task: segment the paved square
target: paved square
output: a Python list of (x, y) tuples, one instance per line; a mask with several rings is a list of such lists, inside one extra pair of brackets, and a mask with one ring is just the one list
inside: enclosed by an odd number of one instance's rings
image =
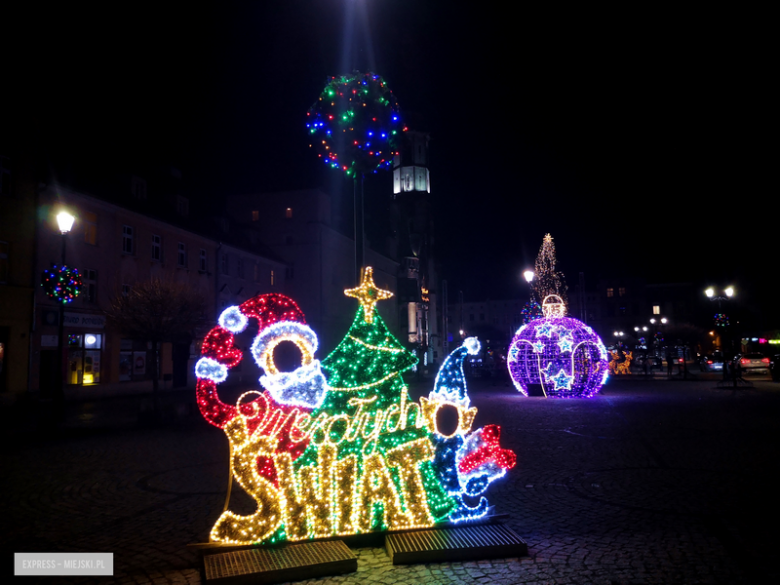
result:
[[(602, 394), (591, 400), (551, 400), (523, 397), (510, 386), (477, 380), (470, 383), (471, 400), (479, 409), (475, 427), (494, 422), (502, 426), (502, 445), (517, 452), (518, 464), (503, 482), (496, 482), (487, 495), (496, 512), (512, 515), (506, 523), (528, 543), (529, 557), (486, 561), (393, 566), (382, 548), (357, 548), (358, 572), (306, 583), (544, 583), (567, 584), (714, 583), (778, 583), (780, 576), (775, 557), (779, 541), (773, 519), (778, 515), (777, 471), (780, 452), (780, 384), (760, 380), (752, 390), (715, 389), (715, 381), (671, 381), (634, 378), (612, 379)], [(171, 397), (180, 404), (180, 420), (166, 428), (150, 429), (137, 426), (138, 398), (69, 405), (66, 419), (55, 435), (38, 410), (16, 410), (5, 420), (0, 491), (3, 507), (2, 547), (9, 575), (14, 552), (114, 552), (115, 576), (105, 583), (200, 583), (196, 551), (188, 544), (204, 542), (225, 501), (228, 447), (223, 433), (189, 410), (195, 396), (182, 394)], [(247, 513), (253, 503), (235, 489), (230, 508)], [(99, 578), (86, 577), (57, 582), (97, 583)], [(430, 387), (413, 385), (412, 394), (428, 393)]]

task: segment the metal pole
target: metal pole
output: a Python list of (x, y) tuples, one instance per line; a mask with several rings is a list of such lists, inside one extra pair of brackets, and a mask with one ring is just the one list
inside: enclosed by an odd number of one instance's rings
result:
[[(57, 362), (58, 366), (57, 373), (55, 380), (54, 398), (57, 403), (61, 403), (64, 401), (65, 367), (64, 350), (65, 346), (63, 338), (64, 336), (64, 305), (61, 299), (59, 301), (58, 336), (58, 357)], [(62, 233), (61, 270), (64, 269), (66, 260), (66, 233)]]

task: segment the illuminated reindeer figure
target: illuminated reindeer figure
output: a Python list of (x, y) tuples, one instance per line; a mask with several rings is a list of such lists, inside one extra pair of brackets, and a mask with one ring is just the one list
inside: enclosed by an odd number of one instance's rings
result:
[(633, 358), (632, 352), (625, 352), (625, 359), (622, 363), (617, 364), (615, 373), (620, 374), (631, 374), (630, 369), (630, 365)]

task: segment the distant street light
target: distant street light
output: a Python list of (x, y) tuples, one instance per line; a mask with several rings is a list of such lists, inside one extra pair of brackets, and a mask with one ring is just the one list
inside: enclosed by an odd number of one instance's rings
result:
[[(705, 294), (710, 301), (718, 303), (718, 312), (715, 318), (715, 322), (716, 326), (721, 325), (724, 330), (722, 346), (722, 351), (731, 341), (731, 354), (736, 353), (734, 347), (734, 341), (730, 333), (728, 317), (723, 315), (721, 306), (723, 302), (733, 301), (736, 294), (734, 287), (730, 285), (720, 291), (711, 286), (704, 290)], [(724, 350), (724, 381), (727, 377), (727, 361), (728, 357)], [(736, 371), (733, 374), (733, 382), (735, 389), (737, 386), (737, 380)]]
[(532, 270), (531, 271), (530, 269), (523, 272), (523, 275), (527, 283), (529, 283), (529, 284), (533, 281), (535, 274)]

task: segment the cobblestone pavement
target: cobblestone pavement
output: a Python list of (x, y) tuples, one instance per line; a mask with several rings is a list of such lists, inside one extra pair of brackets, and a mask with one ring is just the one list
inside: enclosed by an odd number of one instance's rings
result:
[[(550, 400), (522, 397), (510, 386), (475, 380), (470, 387), (473, 402), (480, 408), (475, 425), (496, 423), (502, 426), (502, 444), (516, 451), (519, 465), (487, 493), (497, 512), (511, 514), (507, 524), (528, 542), (529, 557), (487, 561), (393, 566), (382, 548), (360, 548), (358, 572), (306, 583), (494, 583), (607, 584), (680, 583), (779, 583), (780, 573), (773, 558), (779, 544), (772, 518), (778, 514), (776, 470), (780, 448), (780, 384), (760, 380), (751, 390), (716, 389), (714, 381), (675, 381), (631, 379), (611, 380), (602, 394), (591, 400)], [(189, 407), (195, 397), (178, 395), (177, 421), (159, 430), (137, 425), (138, 399), (71, 404), (57, 431), (34, 411), (18, 411), (5, 423), (0, 490), (3, 506), (3, 573), (12, 574), (12, 552), (114, 552), (115, 576), (102, 582), (135, 583), (200, 583), (196, 550), (188, 544), (204, 542), (225, 501), (228, 448), (223, 432), (207, 424)], [(234, 493), (230, 508), (246, 514), (253, 505), (245, 495)], [(95, 583), (99, 579), (83, 577), (64, 581), (47, 577), (43, 582)]]

